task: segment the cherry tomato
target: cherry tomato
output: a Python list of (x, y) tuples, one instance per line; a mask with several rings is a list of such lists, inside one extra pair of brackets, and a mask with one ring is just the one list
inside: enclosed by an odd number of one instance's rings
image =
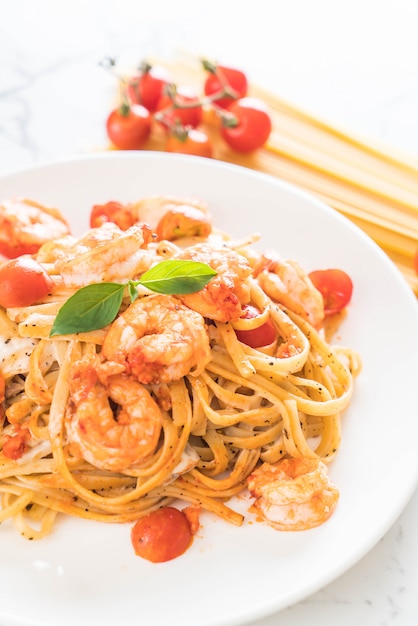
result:
[(242, 98), (232, 103), (226, 111), (233, 115), (232, 122), (225, 116), (221, 127), (221, 133), (224, 139), (230, 147), (239, 152), (244, 153), (251, 152), (260, 148), (264, 145), (270, 134), (272, 127), (271, 119), (266, 106), (261, 100), (254, 98)]
[(166, 151), (170, 152), (187, 154), (201, 156), (210, 158), (212, 155), (212, 144), (207, 134), (203, 131), (193, 128), (178, 132), (171, 132), (167, 141), (165, 148)]
[(142, 105), (130, 105), (122, 104), (120, 107), (112, 111), (109, 116), (106, 123), (107, 135), (116, 148), (123, 150), (132, 150), (141, 149), (151, 132), (151, 116), (148, 110)]
[(140, 104), (152, 112), (156, 110), (158, 102), (162, 95), (165, 85), (170, 84), (170, 78), (168, 70), (162, 66), (157, 65), (153, 66), (144, 64), (139, 74), (130, 78), (128, 82), (127, 93), (128, 97), (133, 104)]
[(227, 108), (233, 101), (246, 96), (248, 88), (248, 83), (246, 75), (240, 70), (222, 65), (212, 64), (205, 61), (203, 63), (205, 69), (210, 72), (204, 83), (204, 93), (208, 96), (212, 96), (223, 93), (225, 89), (229, 89), (234, 94), (233, 97), (227, 96), (217, 98), (213, 101), (222, 108)]
[(351, 299), (353, 288), (353, 284), (351, 278), (343, 270), (337, 269), (326, 269), (324, 270), (316, 270), (309, 273), (309, 277), (314, 285), (323, 296), (324, 304), (324, 311), (327, 316), (338, 312), (344, 309), (349, 303)]
[(29, 306), (51, 292), (54, 282), (42, 266), (29, 255), (25, 255), (9, 261), (3, 264), (0, 268), (0, 305), (6, 308), (13, 307), (20, 307)]
[[(248, 330), (234, 330), (239, 341), (253, 348), (259, 348), (273, 343), (277, 337), (277, 332), (273, 322), (269, 319), (259, 327)], [(251, 305), (243, 305), (244, 314), (240, 317), (247, 319), (253, 319), (260, 315), (260, 311), (255, 307)]]
[(140, 519), (134, 526), (131, 533), (131, 538), (132, 544), (137, 555), (155, 563), (171, 560), (183, 554), (189, 546), (192, 540), (192, 535), (189, 523), (184, 513), (173, 507), (165, 507), (151, 513)]
[(134, 218), (129, 208), (118, 202), (110, 201), (103, 205), (93, 205), (90, 215), (90, 227), (93, 228), (99, 227), (107, 222), (115, 223), (120, 229), (125, 231), (134, 224)]
[(168, 129), (172, 128), (177, 124), (184, 126), (189, 126), (195, 128), (201, 123), (203, 115), (202, 107), (197, 93), (192, 87), (179, 85), (176, 89), (175, 94), (164, 93), (160, 99), (157, 106), (157, 111), (164, 115), (164, 124)]
[(2, 241), (0, 244), (0, 254), (10, 259), (19, 257), (19, 256), (27, 254), (34, 254), (38, 251), (40, 247), (40, 243), (34, 244), (10, 245), (6, 242)]

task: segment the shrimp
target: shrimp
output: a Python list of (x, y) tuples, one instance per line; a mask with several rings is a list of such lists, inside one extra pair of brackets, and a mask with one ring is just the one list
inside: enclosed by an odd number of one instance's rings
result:
[(246, 258), (227, 246), (204, 243), (197, 244), (175, 254), (172, 258), (197, 261), (208, 265), (218, 273), (205, 287), (196, 293), (178, 296), (184, 304), (207, 318), (222, 322), (226, 322), (238, 319), (243, 313), (242, 304), (247, 304), (250, 300), (250, 287), (247, 279), (251, 273), (251, 267)]
[(162, 240), (166, 239), (170, 241), (176, 240), (183, 237), (207, 237), (212, 231), (212, 226), (210, 218), (200, 210), (192, 206), (184, 205), (173, 206), (173, 207), (166, 211), (157, 224), (156, 231), (157, 237)]
[(315, 527), (326, 521), (332, 513), (337, 503), (339, 496), (339, 492), (335, 485), (329, 479), (326, 465), (319, 459), (303, 457), (284, 459), (275, 464), (264, 463), (251, 474), (248, 479), (248, 488), (252, 496), (256, 499), (251, 508), (255, 513), (260, 513), (267, 523), (279, 530), (303, 530)]
[(38, 262), (42, 264), (53, 264), (60, 260), (66, 260), (70, 255), (71, 250), (76, 248), (78, 242), (77, 238), (69, 234), (65, 235), (65, 236), (43, 243), (36, 253), (35, 257)]
[(185, 212), (191, 209), (200, 212), (202, 221), (208, 217), (208, 209), (206, 204), (200, 200), (193, 198), (182, 198), (171, 196), (163, 196), (155, 195), (146, 197), (135, 203), (130, 205), (130, 209), (134, 220), (138, 222), (146, 222), (155, 232), (158, 224), (165, 214), (171, 211), (179, 210)]
[(70, 374), (70, 391), (66, 414), (66, 425), (71, 452), (77, 457), (82, 458), (100, 469), (112, 471), (122, 471), (148, 458), (157, 448), (162, 425), (162, 413), (147, 389), (134, 378), (124, 373), (107, 376), (103, 382), (100, 379), (100, 365), (95, 358), (88, 357), (75, 363)]
[(324, 305), (322, 295), (315, 287), (309, 277), (303, 270), (298, 263), (292, 260), (283, 260), (273, 252), (268, 252), (263, 255), (254, 269), (254, 274), (263, 290), (274, 300), (305, 319), (315, 327), (319, 327), (324, 319)]
[(171, 382), (191, 373), (196, 376), (201, 373), (211, 357), (209, 340), (205, 322), (202, 316), (186, 307), (176, 297), (156, 294), (144, 297), (135, 301), (114, 321), (105, 337), (101, 352), (107, 360), (123, 364), (126, 371), (134, 374), (139, 382), (146, 384), (154, 384)]
[(69, 233), (68, 223), (57, 209), (41, 205), (29, 199), (19, 198), (12, 199), (3, 201), (0, 205), (0, 253), (9, 258), (15, 258), (23, 254), (35, 254), (43, 243), (52, 239), (61, 237)]
[(145, 271), (158, 261), (157, 256), (146, 248), (152, 237), (152, 233), (147, 225), (137, 223), (124, 232), (114, 224), (109, 222), (100, 227), (91, 230), (83, 237), (68, 247), (64, 253), (61, 246), (58, 251), (58, 258), (55, 264), (56, 271), (60, 274), (66, 287), (77, 288), (93, 283), (130, 279)]

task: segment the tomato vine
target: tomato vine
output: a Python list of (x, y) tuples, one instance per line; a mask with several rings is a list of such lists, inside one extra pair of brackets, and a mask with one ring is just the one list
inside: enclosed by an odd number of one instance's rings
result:
[[(167, 68), (161, 65), (153, 65), (143, 61), (137, 70), (128, 75), (118, 74), (116, 60), (109, 57), (100, 64), (117, 78), (120, 90), (120, 103), (109, 115), (106, 122), (107, 135), (115, 149), (132, 150), (146, 148), (151, 140), (158, 138), (162, 149), (171, 152), (179, 152), (212, 158), (222, 148), (245, 154), (251, 153), (261, 148), (267, 141), (272, 129), (271, 115), (263, 100), (248, 96), (249, 86), (247, 76), (242, 70), (202, 59), (201, 64), (206, 76), (199, 92), (194, 86), (174, 83)], [(213, 123), (207, 123), (210, 117)]]

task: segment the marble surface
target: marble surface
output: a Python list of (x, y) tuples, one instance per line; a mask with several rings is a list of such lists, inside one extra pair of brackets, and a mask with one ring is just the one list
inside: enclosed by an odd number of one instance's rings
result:
[[(170, 59), (180, 50), (198, 56), (204, 54), (246, 69), (250, 79), (330, 122), (418, 159), (418, 39), (416, 35), (418, 8), (417, 0), (354, 0), (350, 2), (329, 0), (259, 0), (249, 3), (239, 1), (157, 0), (151, 3), (129, 1), (91, 0), (54, 1), (50, 0), (0, 0), (0, 174), (34, 164), (102, 149), (106, 144), (104, 122), (114, 95), (114, 80), (97, 65), (104, 56), (112, 55), (137, 61), (150, 55)], [(367, 626), (414, 626), (418, 624), (418, 497), (416, 493), (391, 529), (363, 559), (337, 580), (309, 598), (279, 613), (255, 622), (253, 626), (298, 626), (302, 623), (347, 626), (357, 623)]]

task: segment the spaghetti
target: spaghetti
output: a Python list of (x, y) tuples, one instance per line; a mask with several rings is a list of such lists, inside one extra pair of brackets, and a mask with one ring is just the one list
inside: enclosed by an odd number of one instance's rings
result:
[[(115, 224), (103, 224), (77, 240), (69, 235), (43, 244), (34, 256), (44, 265), (56, 285), (51, 294), (30, 306), (0, 309), (0, 337), (3, 344), (0, 382), (3, 418), (0, 460), (1, 521), (11, 518), (18, 532), (28, 539), (42, 538), (52, 531), (58, 513), (103, 522), (131, 522), (178, 499), (194, 504), (234, 524), (241, 525), (244, 519), (227, 502), (246, 488), (249, 475), (264, 463), (273, 464), (285, 458), (307, 458), (330, 462), (338, 452), (341, 439), (341, 415), (351, 400), (354, 379), (360, 368), (359, 357), (349, 348), (329, 345), (322, 318), (312, 320), (312, 301), (318, 302), (318, 293), (303, 272), (294, 275), (295, 262), (282, 261), (282, 271), (289, 271), (291, 289), (287, 290), (286, 305), (263, 289), (260, 277), (270, 270), (253, 246), (256, 236), (240, 242), (207, 226), (207, 211), (203, 217), (204, 235), (195, 216), (188, 225), (183, 201), (157, 197), (158, 217), (150, 227), (153, 231), (163, 215), (167, 240), (145, 237), (140, 242), (141, 202), (129, 207), (137, 222), (124, 232)], [(57, 313), (80, 286), (109, 279), (109, 272), (128, 282), (164, 259), (201, 259), (217, 272), (216, 277), (198, 292), (188, 295), (156, 295), (139, 286), (137, 299), (132, 304), (126, 289), (115, 321), (101, 328), (64, 335), (50, 335)], [(260, 329), (267, 321), (274, 326), (274, 341), (253, 348), (238, 339), (238, 332)], [(243, 312), (250, 303), (260, 314), (246, 319)], [(78, 270), (81, 255), (83, 271)]]

